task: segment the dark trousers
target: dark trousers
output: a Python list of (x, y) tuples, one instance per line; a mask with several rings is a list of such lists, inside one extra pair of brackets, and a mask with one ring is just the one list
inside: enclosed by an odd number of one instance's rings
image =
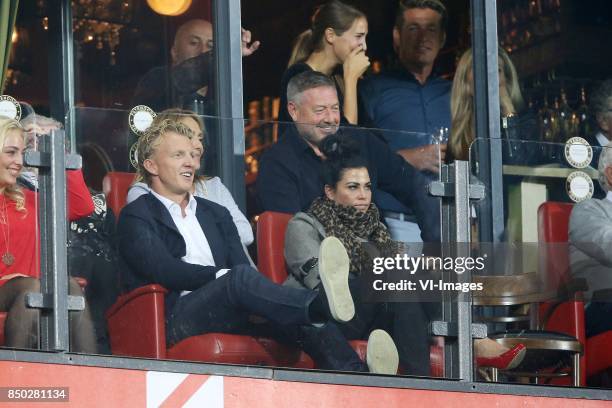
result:
[(72, 253), (68, 259), (69, 272), (71, 276), (81, 277), (87, 279), (87, 285), (85, 289), (85, 296), (90, 308), (96, 336), (98, 352), (102, 354), (111, 354), (105, 312), (113, 305), (120, 293), (117, 271), (118, 269), (116, 258), (107, 258), (103, 255), (80, 253), (76, 254)]
[(361, 339), (366, 339), (371, 331), (375, 329), (384, 329), (391, 335), (397, 347), (401, 365), (405, 373), (409, 375), (430, 376), (430, 370), (429, 347), (430, 349), (429, 328), (430, 317), (423, 303), (415, 302), (371, 303), (359, 302), (359, 279), (351, 279), (350, 284), (351, 292), (355, 300), (355, 316), (351, 321), (339, 325), (340, 330), (348, 340)]
[[(167, 340), (169, 344), (174, 344), (187, 337), (212, 332), (253, 335), (269, 335), (280, 342), (299, 344), (317, 363), (320, 368), (336, 370), (352, 370), (363, 371), (364, 367), (357, 355), (350, 347), (334, 323), (328, 322), (318, 329), (312, 326), (309, 315), (309, 306), (318, 293), (311, 290), (291, 288), (275, 284), (249, 265), (239, 265), (223, 276), (188, 294), (179, 298), (167, 317)], [(262, 317), (268, 320), (268, 324), (254, 325), (249, 318), (253, 315)]]
[(585, 310), (585, 322), (586, 336), (591, 337), (607, 331), (612, 330), (612, 301), (601, 302), (597, 301), (592, 301)]

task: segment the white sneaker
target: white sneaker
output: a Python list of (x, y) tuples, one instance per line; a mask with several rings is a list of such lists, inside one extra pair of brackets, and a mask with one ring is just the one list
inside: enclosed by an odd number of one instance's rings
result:
[(380, 374), (395, 375), (396, 376), (399, 364), (399, 357), (397, 349), (394, 342), (389, 334), (383, 330), (378, 329), (371, 332), (368, 340), (366, 356), (366, 360), (370, 373)]
[(354, 317), (355, 311), (353, 300), (350, 291), (348, 283), (350, 261), (347, 252), (340, 240), (335, 237), (327, 237), (322, 241), (319, 251), (319, 273), (328, 301), (331, 314), (336, 321), (341, 322), (348, 322)]

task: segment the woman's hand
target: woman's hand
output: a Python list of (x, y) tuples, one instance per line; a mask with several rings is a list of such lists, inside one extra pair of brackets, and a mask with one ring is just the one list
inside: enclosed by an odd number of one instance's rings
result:
[(507, 116), (515, 114), (515, 108), (513, 104), (512, 100), (505, 86), (500, 86), (500, 98), (501, 116)]
[(345, 82), (352, 81), (357, 81), (365, 72), (370, 65), (370, 61), (365, 52), (361, 46), (359, 46), (352, 51), (344, 62), (343, 65), (343, 69)]

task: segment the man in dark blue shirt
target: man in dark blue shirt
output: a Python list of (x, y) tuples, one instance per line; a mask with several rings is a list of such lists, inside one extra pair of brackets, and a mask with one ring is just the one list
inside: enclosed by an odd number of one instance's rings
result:
[(424, 176), (391, 150), (385, 142), (369, 131), (348, 126), (339, 130), (340, 114), (339, 103), (334, 82), (323, 74), (309, 70), (296, 76), (288, 84), (288, 110), (295, 124), (288, 127), (283, 137), (262, 156), (257, 183), (257, 194), (264, 210), (292, 213), (307, 210), (313, 200), (323, 194), (323, 183), (320, 177), (321, 162), (324, 158), (318, 147), (324, 138), (339, 131), (348, 133), (361, 144), (361, 153), (367, 160), (372, 186), (391, 194), (406, 206), (412, 208), (422, 232), (422, 239), (427, 242), (438, 242), (440, 238), (440, 216), (438, 199), (428, 196), (426, 190), (429, 179)]
[[(439, 171), (440, 160), (444, 160), (446, 144), (432, 144), (432, 136), (450, 128), (450, 99), (451, 83), (433, 74), (434, 62), (445, 40), (445, 27), (448, 16), (444, 5), (438, 0), (405, 0), (400, 2), (393, 34), (394, 47), (397, 51), (401, 67), (377, 76), (373, 76), (362, 81), (360, 88), (361, 111), (359, 115), (360, 123), (365, 126), (384, 129), (381, 133), (388, 143), (390, 147), (416, 168), (427, 173), (432, 177)], [(384, 216), (394, 239), (414, 243), (418, 236), (418, 230), (413, 222), (414, 216), (406, 206), (390, 195), (381, 192), (375, 200)]]

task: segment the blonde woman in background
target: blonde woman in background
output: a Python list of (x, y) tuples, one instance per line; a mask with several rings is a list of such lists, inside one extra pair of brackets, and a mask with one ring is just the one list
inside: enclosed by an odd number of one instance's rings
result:
[[(469, 160), (469, 145), (475, 140), (475, 117), (474, 108), (473, 63), (472, 50), (468, 49), (460, 58), (453, 81), (451, 99), (451, 133), (449, 138), (447, 160)], [(503, 137), (509, 139), (534, 140), (534, 132), (536, 126), (535, 117), (527, 112), (523, 112), (524, 103), (519, 84), (517, 72), (507, 53), (501, 47), (498, 53), (499, 65), (500, 107)]]

